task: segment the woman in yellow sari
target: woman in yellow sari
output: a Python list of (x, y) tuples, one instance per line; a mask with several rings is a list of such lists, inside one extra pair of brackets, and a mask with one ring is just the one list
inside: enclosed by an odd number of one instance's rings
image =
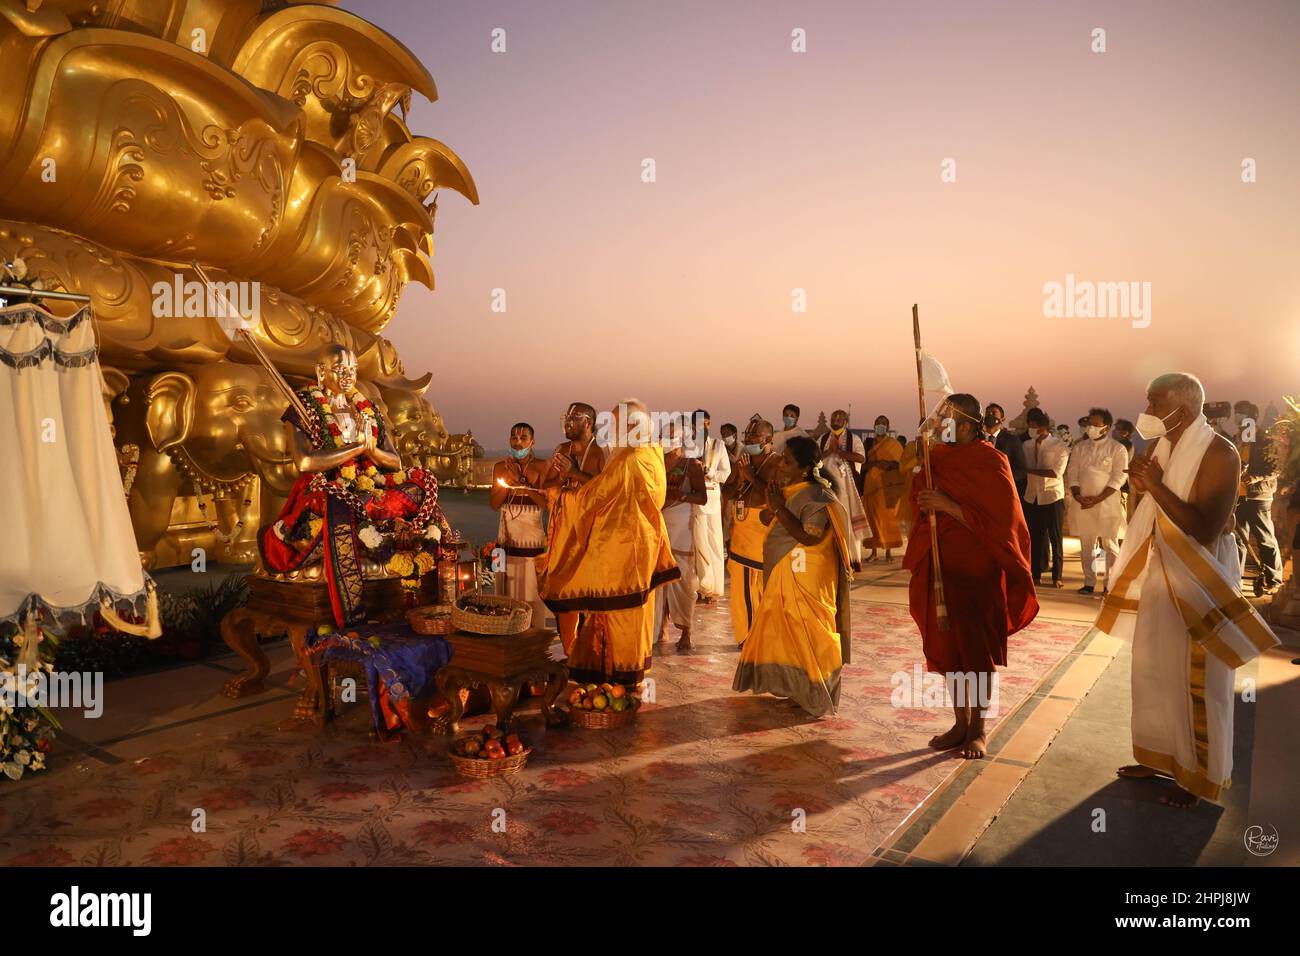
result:
[(764, 589), (737, 667), (732, 689), (787, 697), (814, 717), (834, 712), (839, 699), (841, 664), (848, 661), (850, 560), (848, 547), (849, 517), (822, 463), (815, 440), (796, 435), (787, 440), (776, 479), (768, 488), (768, 509), (775, 519), (764, 545)]

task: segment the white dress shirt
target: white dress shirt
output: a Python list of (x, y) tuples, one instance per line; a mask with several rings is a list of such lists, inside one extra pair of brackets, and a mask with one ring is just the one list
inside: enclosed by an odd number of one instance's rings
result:
[(1056, 474), (1050, 478), (1029, 473), (1024, 501), (1035, 504), (1049, 504), (1065, 499), (1064, 478), (1070, 451), (1068, 446), (1058, 438), (1050, 435), (1043, 439), (1032, 438), (1024, 444), (1027, 469), (1050, 469)]

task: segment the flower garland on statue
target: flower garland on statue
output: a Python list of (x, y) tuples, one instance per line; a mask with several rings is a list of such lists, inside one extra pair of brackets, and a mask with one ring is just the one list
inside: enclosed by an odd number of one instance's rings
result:
[[(383, 474), (370, 458), (363, 455), (334, 470), (332, 479), (319, 474), (312, 486), (348, 503), (357, 514), (365, 515), (367, 496), (413, 483), (425, 490), (424, 500), (415, 516), (408, 522), (398, 520), (392, 531), (383, 531), (371, 520), (358, 527), (358, 537), (373, 559), (402, 579), (402, 587), (409, 591), (419, 590), (421, 578), (435, 569), (442, 548), (456, 548), (455, 536), (437, 501), (437, 480), (422, 468), (405, 469)], [(316, 429), (321, 443), (333, 448), (343, 447), (343, 431), (328, 397), (319, 386), (306, 389), (317, 416)], [(353, 386), (346, 396), (362, 417), (360, 434), (369, 433), (377, 443), (382, 437), (380, 423), (374, 405)], [(313, 538), (319, 532), (322, 522), (314, 517), (309, 530)]]

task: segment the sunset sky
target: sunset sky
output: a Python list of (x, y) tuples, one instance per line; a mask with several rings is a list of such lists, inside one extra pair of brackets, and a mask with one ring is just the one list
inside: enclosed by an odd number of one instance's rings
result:
[[(710, 408), (715, 426), (797, 402), (812, 425), (818, 411), (850, 406), (858, 428), (883, 411), (910, 434), (917, 418), (910, 307), (919, 302), (925, 344), (946, 365), (956, 387), (1017, 413), (1031, 384), (1052, 416), (1073, 422), (1094, 402), (1133, 418), (1152, 375), (1177, 368), (1201, 375), (1211, 399), (1252, 398), (1263, 405), (1300, 390), (1300, 10), (1298, 2), (768, 2), (764, 0), (346, 0), (341, 4), (396, 35), (430, 68), (441, 96), (433, 105), (416, 98), (410, 126), (455, 148), (476, 177), (481, 206), (448, 192), (438, 204), (434, 293), (411, 285), (388, 331), (412, 375), (435, 371), (429, 396), (454, 432), (470, 427), (488, 449), (503, 448), (510, 423), (530, 419), (543, 446), (558, 440), (561, 411), (571, 399), (606, 407), (631, 394), (660, 409)], [(1045, 317), (1045, 283), (1150, 282), (1150, 327), (1129, 318)], [(491, 31), (504, 27), (508, 52), (491, 52)], [(495, 288), (506, 289), (508, 312), (490, 311)], [(795, 28), (806, 30), (807, 53), (790, 51)], [(1242, 161), (1255, 160), (1258, 182), (1242, 183)], [(643, 159), (656, 161), (657, 182), (641, 182)], [(806, 289), (807, 312), (791, 311), (795, 288)], [(1094, 28), (1105, 29), (1106, 53), (1092, 53)], [(955, 160), (956, 182), (941, 181), (944, 160)]]

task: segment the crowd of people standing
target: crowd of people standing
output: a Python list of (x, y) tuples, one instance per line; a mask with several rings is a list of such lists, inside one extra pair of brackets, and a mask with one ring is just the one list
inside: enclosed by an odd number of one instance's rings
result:
[[(848, 591), (855, 573), (871, 561), (890, 561), (907, 542), (902, 567), (911, 573), (909, 600), (930, 672), (985, 680), (1006, 664), (1007, 637), (1034, 620), (1038, 586), (1064, 587), (1064, 534), (1079, 536), (1084, 595), (1098, 595), (1106, 613), (1133, 610), (1138, 600), (1110, 593), (1148, 579), (1132, 567), (1132, 551), (1151, 542), (1160, 515), (1180, 518), (1162, 532), (1171, 539), (1199, 526), (1196, 486), (1170, 492), (1161, 468), (1181, 467), (1179, 482), (1194, 481), (1203, 453), (1240, 463), (1236, 489), (1215, 489), (1209, 513), (1235, 492), (1235, 526), (1208, 529), (1202, 537), (1218, 549), (1221, 534), (1236, 541), (1237, 572), (1253, 539), (1265, 591), (1280, 587), (1282, 573), (1269, 512), (1277, 467), (1260, 443), (1257, 408), (1247, 401), (1212, 417), (1195, 378), (1179, 374), (1154, 381), (1137, 425), (1093, 406), (1072, 431), (1035, 406), (1024, 411), (1024, 432), (1011, 432), (1002, 405), (950, 394), (910, 441), (894, 432), (883, 415), (866, 435), (853, 431), (843, 408), (812, 432), (801, 427), (799, 406), (785, 405), (779, 427), (759, 414), (713, 431), (709, 411), (652, 416), (645, 404), (629, 398), (601, 417), (590, 404), (573, 403), (563, 415), (565, 439), (546, 461), (535, 457), (533, 427), (521, 422), (510, 431), (511, 455), (495, 465), (491, 504), (500, 511), (499, 542), (506, 554), (506, 592), (533, 605), (536, 627), (552, 612), (575, 679), (639, 683), (670, 626), (678, 631), (677, 650), (690, 653), (696, 610), (729, 593), (730, 622), (739, 653), (734, 689), (770, 693), (817, 717), (835, 711), (842, 667), (851, 657)], [(983, 708), (969, 695), (956, 693), (954, 727), (930, 743), (974, 758), (984, 754)], [(1210, 593), (1214, 576), (1224, 574), (1237, 594), (1241, 576), (1196, 565)], [(1167, 754), (1140, 764), (1164, 774), (1178, 762)], [(1169, 441), (1194, 434), (1180, 460)], [(1141, 542), (1124, 543), (1131, 519), (1140, 527)], [(1146, 455), (1134, 449), (1135, 433), (1151, 441)], [(1222, 620), (1242, 629), (1240, 607), (1230, 621), (1219, 604)], [(1136, 499), (1164, 499), (1135, 514)], [(1163, 418), (1153, 412), (1162, 402), (1172, 408)]]

